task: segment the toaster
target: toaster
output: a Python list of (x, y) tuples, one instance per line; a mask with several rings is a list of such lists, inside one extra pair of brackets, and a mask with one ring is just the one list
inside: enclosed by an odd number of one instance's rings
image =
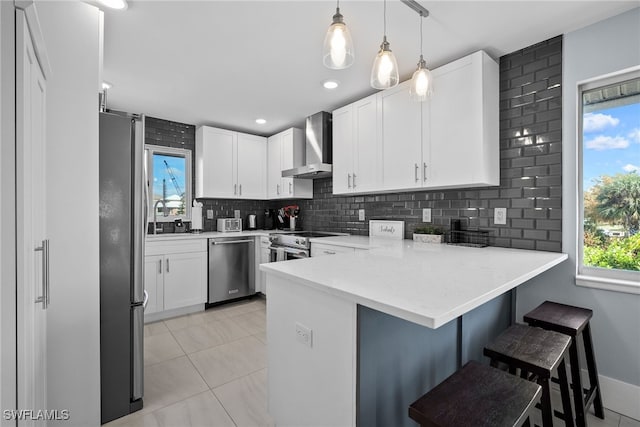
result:
[(242, 220), (239, 218), (217, 218), (217, 232), (238, 232), (242, 231)]

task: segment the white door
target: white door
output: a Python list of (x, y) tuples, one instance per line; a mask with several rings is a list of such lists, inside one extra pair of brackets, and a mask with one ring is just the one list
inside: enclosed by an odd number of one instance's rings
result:
[(383, 189), (388, 190), (413, 188), (422, 186), (420, 172), (422, 160), (421, 104), (411, 99), (409, 95), (408, 84), (402, 84), (393, 89), (386, 90), (381, 93), (382, 123), (382, 140)]
[(239, 133), (237, 139), (238, 197), (245, 199), (266, 199), (267, 182), (267, 145), (266, 138), (253, 135)]
[[(47, 410), (46, 381), (46, 348), (48, 292), (48, 244), (45, 223), (46, 214), (45, 173), (45, 128), (46, 88), (45, 79), (37, 59), (24, 13), (16, 10), (16, 139), (17, 175), (17, 239), (18, 319), (17, 323), (18, 333), (17, 381), (18, 409)], [(37, 425), (34, 421), (27, 420), (23, 425)]]
[(207, 262), (208, 260), (206, 252), (195, 252), (193, 253), (182, 253), (167, 255), (164, 264), (164, 309), (167, 310), (205, 303), (207, 298)]
[(351, 192), (353, 167), (353, 138), (354, 134), (353, 129), (353, 103), (337, 110), (333, 111), (332, 117), (333, 149), (333, 194), (343, 194)]
[(268, 138), (267, 147), (267, 186), (268, 184), (267, 193), (267, 198), (271, 199), (275, 199), (283, 197), (282, 193), (281, 162), (282, 158), (281, 147), (282, 134), (277, 134)]
[(361, 192), (378, 190), (379, 184), (379, 159), (380, 151), (379, 146), (378, 121), (378, 95), (373, 95), (355, 103), (353, 108), (354, 120), (354, 141), (353, 162), (354, 166), (351, 184), (354, 192)]

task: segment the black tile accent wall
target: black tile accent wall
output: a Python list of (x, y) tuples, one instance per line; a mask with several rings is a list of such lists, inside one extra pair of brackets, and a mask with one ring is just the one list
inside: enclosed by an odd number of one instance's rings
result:
[[(314, 200), (297, 200), (301, 208), (301, 216), (298, 222), (306, 229), (347, 232), (352, 234), (367, 235), (369, 219), (393, 219), (405, 221), (405, 238), (411, 238), (412, 231), (422, 220), (422, 208), (432, 208), (432, 223), (448, 228), (451, 219), (461, 219), (462, 228), (490, 230), (490, 244), (496, 246), (561, 252), (561, 244), (562, 118), (562, 37), (558, 36), (500, 58), (500, 161), (501, 175), (500, 186), (495, 187), (373, 195), (332, 196), (332, 178), (314, 180)], [(507, 207), (507, 225), (494, 225), (493, 216), (495, 207)], [(358, 221), (358, 209), (365, 209), (366, 221)]]
[[(447, 227), (452, 219), (461, 219), (462, 228), (489, 230), (491, 235), (490, 244), (496, 246), (561, 252), (562, 188), (562, 87), (562, 37), (558, 36), (500, 58), (500, 186), (493, 187), (436, 191), (424, 191), (374, 195), (336, 196), (332, 195), (332, 178), (314, 180), (314, 199), (270, 201), (218, 199), (200, 199), (203, 203), (204, 230), (216, 230), (215, 218), (232, 217), (234, 209), (239, 209), (244, 220), (248, 214), (261, 214), (266, 209), (275, 209), (292, 204), (298, 204), (302, 211), (297, 225), (307, 230), (338, 231), (367, 236), (369, 219), (392, 219), (405, 221), (405, 237), (410, 239), (413, 230), (421, 221), (423, 208), (432, 208), (432, 223)], [(152, 127), (147, 120), (147, 142), (165, 141), (165, 134), (169, 144), (181, 144), (182, 139), (171, 129), (183, 129), (177, 125), (191, 127), (195, 133), (195, 127), (156, 119), (157, 125)], [(507, 225), (494, 225), (493, 216), (495, 207), (507, 207)], [(365, 209), (366, 221), (358, 221), (358, 209)], [(206, 209), (214, 210), (214, 220), (206, 220)]]

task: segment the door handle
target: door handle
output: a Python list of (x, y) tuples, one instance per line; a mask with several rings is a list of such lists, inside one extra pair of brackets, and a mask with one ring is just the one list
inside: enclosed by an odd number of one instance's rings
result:
[(353, 173), (353, 178), (352, 180), (354, 190), (356, 187), (356, 175), (357, 174)]
[(237, 184), (234, 184), (234, 195), (237, 195)]
[(167, 257), (166, 262), (166, 272), (169, 273), (170, 271), (169, 257), (168, 259)]
[(235, 240), (231, 241), (228, 241), (212, 242), (213, 245), (220, 245), (231, 244), (248, 243), (252, 243), (255, 241), (251, 240)]
[(242, 193), (242, 184), (240, 184), (239, 187), (239, 194), (241, 197)]
[(292, 194), (292, 182), (289, 182), (289, 194)]
[(280, 184), (277, 184), (277, 189), (276, 194), (279, 195), (280, 195)]
[(37, 252), (42, 252), (42, 295), (36, 298), (35, 303), (42, 303), (42, 309), (47, 309), (50, 301), (49, 290), (50, 283), (49, 274), (49, 239), (42, 240), (42, 245), (33, 249)]
[(351, 181), (351, 174), (348, 174), (348, 188), (352, 188)]
[(143, 291), (144, 296), (143, 303), (143, 309), (146, 309), (146, 307), (148, 303), (149, 296), (146, 290)]
[(337, 253), (334, 251), (325, 250), (322, 252), (328, 255), (333, 255)]
[(417, 163), (415, 163), (414, 176), (415, 174), (415, 182), (418, 182), (419, 180), (418, 173), (419, 167)]
[(423, 164), (423, 180), (426, 181), (427, 181), (427, 165), (425, 161)]
[(158, 273), (161, 274), (162, 274), (162, 259), (159, 259), (159, 268)]

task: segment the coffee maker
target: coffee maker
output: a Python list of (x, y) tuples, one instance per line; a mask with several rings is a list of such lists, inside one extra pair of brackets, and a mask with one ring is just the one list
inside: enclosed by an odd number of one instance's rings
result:
[(268, 209), (264, 211), (264, 229), (267, 230), (271, 230), (276, 228), (276, 211), (273, 209)]
[(250, 230), (254, 230), (258, 228), (257, 223), (257, 215), (251, 214), (247, 215), (247, 216), (245, 224), (246, 224), (246, 229)]

